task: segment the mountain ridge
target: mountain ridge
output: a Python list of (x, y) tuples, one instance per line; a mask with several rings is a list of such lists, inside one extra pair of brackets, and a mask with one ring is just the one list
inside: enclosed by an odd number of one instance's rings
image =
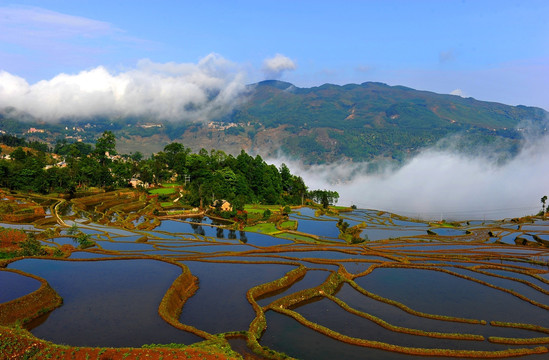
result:
[[(521, 144), (521, 130), (518, 125), (526, 120), (542, 128), (549, 114), (543, 109), (524, 105), (514, 106), (415, 89), (399, 85), (393, 86), (378, 82), (340, 85), (328, 84), (307, 88), (300, 88), (291, 83), (277, 80), (266, 80), (248, 85), (245, 97), (227, 114), (200, 122), (168, 122), (149, 117), (63, 119), (56, 124), (42, 123), (36, 119), (22, 123), (23, 116), (16, 111), (3, 111), (0, 115), (0, 129), (18, 135), (23, 134), (52, 143), (57, 139), (67, 138), (91, 142), (104, 130), (110, 130), (117, 134), (119, 147), (125, 151), (159, 151), (166, 144), (176, 140), (196, 150), (202, 148), (217, 148), (236, 155), (242, 149), (266, 156), (277, 156), (281, 153), (309, 164), (346, 160), (351, 161), (370, 161), (383, 158), (401, 162), (423, 149), (439, 143), (441, 139), (456, 134), (464, 134), (466, 141), (461, 148), (490, 145), (503, 154), (513, 155)], [(31, 124), (46, 132), (28, 133)]]

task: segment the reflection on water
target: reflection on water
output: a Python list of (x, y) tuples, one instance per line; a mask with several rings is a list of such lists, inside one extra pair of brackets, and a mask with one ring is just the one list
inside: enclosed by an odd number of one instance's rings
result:
[[(64, 299), (63, 306), (32, 323), (32, 332), (39, 337), (56, 342), (80, 346), (139, 346), (146, 343), (195, 342), (201, 340), (194, 335), (173, 328), (158, 317), (158, 305), (165, 292), (182, 270), (176, 265), (152, 260), (111, 260), (113, 256), (157, 256), (186, 265), (198, 279), (199, 288), (183, 307), (179, 321), (213, 334), (231, 331), (247, 331), (256, 314), (246, 296), (251, 287), (276, 281), (301, 265), (307, 268), (304, 277), (255, 300), (266, 310), (267, 329), (260, 341), (264, 345), (298, 358), (311, 359), (403, 359), (411, 356), (346, 344), (309, 329), (292, 318), (269, 309), (272, 303), (283, 298), (290, 298), (302, 290), (318, 291), (331, 274), (338, 272), (344, 275), (334, 295), (353, 309), (375, 316), (393, 325), (426, 331), (467, 333), (480, 335), (524, 338), (546, 336), (534, 331), (438, 320), (404, 311), (403, 307), (433, 315), (443, 315), (476, 320), (517, 322), (547, 326), (549, 295), (539, 289), (548, 289), (548, 248), (514, 246), (517, 235), (535, 243), (537, 239), (549, 239), (549, 221), (530, 224), (492, 223), (489, 229), (481, 223), (462, 223), (455, 228), (413, 221), (375, 210), (357, 210), (336, 215), (316, 216), (313, 208), (300, 208), (289, 216), (298, 222), (298, 230), (319, 236), (320, 240), (309, 239), (306, 243), (263, 234), (233, 230), (207, 218), (183, 220), (163, 220), (153, 231), (125, 230), (92, 223), (81, 224), (80, 218), (74, 221), (84, 233), (90, 233), (100, 248), (72, 253), (75, 262), (31, 259), (19, 260), (9, 266), (43, 277)], [(486, 341), (446, 340), (394, 332), (345, 310), (333, 300), (318, 295), (311, 300), (296, 299), (291, 309), (312, 321), (348, 336), (398, 345), (432, 348), (501, 350), (522, 345), (498, 345)], [(32, 291), (40, 284), (36, 280), (0, 271), (0, 302), (16, 298)], [(352, 226), (360, 224), (362, 236), (369, 239), (362, 244), (351, 245), (340, 239), (336, 223), (341, 218)], [(46, 241), (57, 245), (72, 244), (72, 237), (59, 236)], [(395, 302), (391, 303), (363, 294), (359, 289)], [(232, 343), (241, 348), (246, 342), (233, 338)], [(137, 217), (136, 223), (150, 220)], [(517, 292), (523, 299), (508, 292)]]
[(465, 235), (466, 231), (458, 229), (448, 228), (432, 228), (431, 231), (437, 235), (442, 236), (458, 236)]
[(340, 232), (336, 225), (337, 221), (314, 220), (302, 219), (298, 219), (298, 231), (319, 236), (325, 238), (337, 238)]
[(112, 257), (115, 255), (101, 254), (95, 253), (93, 252), (79, 251), (77, 252), (73, 252), (69, 258), (70, 259), (84, 259), (101, 258), (105, 258)]
[(281, 290), (273, 293), (269, 293), (268, 296), (256, 299), (259, 305), (264, 306), (268, 305), (271, 302), (295, 292), (306, 289), (318, 286), (322, 284), (326, 279), (329, 274), (327, 271), (311, 270), (307, 271), (306, 275), (297, 282), (288, 288), (281, 289)]
[(362, 231), (361, 236), (366, 239), (373, 241), (385, 239), (397, 238), (401, 237), (414, 236), (424, 235), (427, 233), (423, 230), (411, 230), (389, 229), (373, 229), (367, 228)]
[(39, 281), (33, 278), (26, 276), (13, 272), (0, 270), (0, 282), (1, 286), (0, 297), (0, 303), (7, 302), (28, 294), (38, 289), (42, 285)]
[[(366, 289), (381, 296), (399, 301), (416, 310), (429, 313), (485, 320), (490, 321), (494, 320), (508, 322), (524, 322), (541, 325), (546, 324), (547, 311), (534, 306), (510, 294), (464, 279), (441, 272), (424, 270), (384, 268), (376, 270), (367, 276), (356, 279), (357, 284)], [(545, 295), (546, 303), (549, 303), (549, 296)], [(522, 311), (509, 311), (509, 309), (518, 309)]]
[(16, 229), (23, 230), (37, 230), (33, 225), (19, 224), (4, 223), (0, 223), (0, 227)]
[(253, 265), (240, 264), (236, 267), (232, 264), (204, 263), (200, 262), (188, 262), (186, 264), (194, 275), (200, 279), (200, 287), (196, 294), (186, 303), (180, 317), (182, 323), (195, 326), (212, 333), (247, 330), (255, 314), (246, 299), (246, 291), (254, 286), (278, 279), (295, 267), (287, 265), (275, 265), (271, 264)]
[(45, 322), (31, 330), (35, 336), (51, 341), (76, 346), (139, 346), (150, 343), (167, 343), (174, 342), (191, 343), (201, 340), (194, 335), (175, 329), (162, 320), (158, 315), (158, 306), (165, 292), (177, 276), (181, 273), (181, 269), (176, 266), (153, 260), (132, 260), (77, 262), (31, 259), (16, 261), (10, 267), (34, 274), (46, 279), (49, 283), (63, 298), (63, 305), (51, 313)]
[[(486, 342), (472, 341), (465, 341), (457, 343), (453, 340), (449, 339), (439, 339), (422, 336), (410, 335), (404, 333), (391, 331), (380, 326), (370, 321), (364, 321), (364, 319), (358, 316), (345, 311), (335, 303), (327, 299), (311, 302), (304, 306), (296, 309), (297, 312), (306, 318), (340, 333), (352, 337), (384, 342), (402, 346), (432, 348), (455, 348), (477, 350), (497, 350), (502, 349), (502, 345), (497, 345)], [(503, 348), (508, 347), (505, 344)]]
[(346, 344), (321, 334), (302, 325), (288, 317), (271, 311), (266, 314), (268, 327), (261, 339), (260, 343), (265, 346), (281, 351), (295, 358), (324, 360), (341, 359), (359, 360), (362, 359), (381, 359), (386, 360), (409, 359), (410, 355), (401, 354)]

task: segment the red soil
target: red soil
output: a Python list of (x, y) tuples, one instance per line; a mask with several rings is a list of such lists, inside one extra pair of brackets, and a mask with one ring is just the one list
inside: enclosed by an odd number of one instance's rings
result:
[(153, 360), (186, 359), (202, 359), (206, 360), (221, 359), (238, 359), (235, 357), (229, 357), (225, 354), (220, 352), (216, 352), (215, 349), (197, 349), (191, 348), (183, 349), (161, 348), (148, 349), (134, 348), (96, 348), (72, 347), (57, 345), (35, 338), (31, 335), (27, 335), (24, 330), (15, 329), (4, 327), (0, 327), (0, 342), (4, 348), (0, 354), (0, 360), (17, 359), (24, 358), (26, 354), (29, 359), (61, 359), (84, 360), (94, 359), (101, 360), (113, 360), (124, 359), (128, 360), (147, 359)]

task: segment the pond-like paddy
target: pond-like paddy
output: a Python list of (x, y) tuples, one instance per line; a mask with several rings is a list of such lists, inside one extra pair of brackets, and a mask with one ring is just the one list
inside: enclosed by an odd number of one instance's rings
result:
[[(178, 321), (210, 334), (248, 330), (257, 315), (248, 297), (250, 290), (268, 284), (271, 290), (255, 299), (265, 312), (266, 329), (259, 341), (262, 346), (300, 359), (408, 359), (412, 355), (345, 343), (338, 336), (386, 343), (390, 345), (431, 349), (500, 351), (509, 348), (532, 348), (537, 345), (502, 345), (487, 341), (488, 337), (531, 338), (547, 336), (544, 332), (489, 325), (490, 321), (521, 323), (548, 327), (549, 305), (549, 248), (516, 246), (514, 240), (519, 236), (535, 242), (534, 235), (549, 240), (549, 222), (521, 225), (512, 223), (488, 222), (464, 222), (448, 228), (372, 210), (357, 210), (336, 215), (316, 215), (315, 208), (294, 209), (290, 217), (298, 222), (298, 231), (318, 236), (292, 239), (230, 229), (209, 219), (161, 220), (156, 228), (145, 230), (121, 229), (73, 218), (66, 223), (75, 224), (98, 245), (92, 248), (73, 252), (68, 260), (24, 259), (13, 262), (7, 266), (43, 278), (63, 297), (63, 305), (27, 325), (34, 335), (52, 342), (80, 346), (124, 347), (155, 343), (195, 343), (203, 339), (171, 326), (158, 315), (159, 302), (183, 269), (175, 264), (186, 266), (198, 280), (198, 289), (184, 304)], [(38, 289), (40, 281), (6, 270), (0, 272), (0, 303), (16, 299)], [(396, 327), (427, 332), (470, 334), (485, 337), (480, 341), (440, 338), (381, 327), (374, 318)], [(363, 227), (360, 235), (368, 240), (359, 244), (349, 244), (339, 238), (338, 219)], [(41, 240), (49, 246), (78, 245), (63, 229), (61, 235)], [(244, 355), (245, 339), (230, 340)], [(283, 278), (298, 268), (299, 277), (285, 283)], [(283, 314), (275, 311), (274, 305), (290, 312)], [(525, 358), (542, 359), (544, 355), (529, 355)], [(333, 332), (331, 336), (320, 330), (321, 326)], [(136, 218), (138, 224), (151, 219)], [(24, 225), (37, 233), (43, 230)], [(457, 322), (440, 316), (462, 319)]]
[(28, 294), (38, 289), (41, 285), (40, 281), (30, 277), (10, 271), (5, 271), (0, 271), (0, 282), (2, 290), (0, 293), (0, 303), (7, 302)]
[[(418, 311), (435, 314), (491, 321), (518, 322), (525, 322), (543, 326), (546, 322), (547, 310), (535, 306), (508, 293), (465, 279), (437, 271), (410, 269), (381, 268), (374, 271), (369, 275), (356, 279), (356, 283), (363, 288), (384, 297), (396, 300)], [(549, 304), (549, 296), (545, 296), (547, 301)]]
[(43, 278), (63, 297), (63, 306), (34, 322), (29, 325), (34, 335), (50, 341), (77, 346), (133, 346), (138, 347), (144, 344), (177, 342), (190, 343), (201, 340), (197, 336), (175, 329), (158, 316), (158, 306), (165, 292), (181, 271), (179, 267), (159, 261), (145, 260), (88, 261), (82, 262), (27, 259), (10, 264), (10, 268), (16, 269), (34, 274)]

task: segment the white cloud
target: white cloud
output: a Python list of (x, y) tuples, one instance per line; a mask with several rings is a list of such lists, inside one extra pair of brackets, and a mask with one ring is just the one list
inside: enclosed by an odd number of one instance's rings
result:
[(463, 89), (458, 88), (450, 92), (451, 95), (454, 95), (459, 96), (464, 98), (467, 97), (463, 91), (461, 90)]
[(291, 59), (281, 54), (277, 54), (273, 57), (264, 60), (262, 69), (266, 76), (276, 79), (280, 77), (285, 71), (290, 71), (295, 70), (297, 66), (295, 62)]
[(69, 71), (73, 72), (103, 63), (121, 63), (113, 59), (121, 54), (126, 58), (134, 59), (138, 58), (131, 55), (136, 51), (144, 50), (148, 53), (160, 47), (158, 43), (133, 37), (123, 30), (108, 22), (56, 12), (38, 7), (12, 5), (10, 6), (0, 6), (0, 48), (5, 53), (0, 58), (0, 70), (6, 70), (15, 73), (25, 73), (27, 77), (33, 77), (33, 81), (43, 79), (46, 73), (48, 77), (61, 71)]
[(0, 7), (0, 39), (4, 41), (20, 44), (39, 44), (40, 41), (46, 41), (51, 42), (52, 39), (69, 38), (78, 36), (87, 37), (96, 37), (116, 33), (121, 31), (110, 24), (106, 22), (90, 19), (78, 16), (68, 15), (36, 7), (6, 6), (8, 7)]
[(330, 164), (306, 168), (295, 162), (279, 159), (275, 163), (286, 162), (294, 174), (301, 175), (311, 189), (330, 189), (338, 191), (340, 195), (339, 204), (346, 205), (356, 204), (359, 208), (366, 208), (384, 210), (407, 216), (428, 219), (438, 219), (442, 217), (448, 220), (459, 219), (498, 219), (535, 214), (541, 209), (540, 198), (544, 195), (549, 195), (549, 187), (546, 182), (549, 177), (549, 154), (546, 150), (549, 146), (549, 135), (535, 140), (530, 140), (516, 157), (502, 165), (497, 165), (494, 156), (473, 157), (446, 151), (426, 150), (400, 168), (387, 168), (375, 174), (366, 174), (365, 170), (368, 164)]
[(137, 116), (144, 115), (171, 120), (204, 120), (229, 110), (245, 90), (245, 77), (237, 67), (217, 54), (210, 54), (196, 63), (170, 63), (162, 64), (142, 59), (135, 68), (115, 74), (101, 66), (75, 74), (60, 74), (49, 80), (43, 80), (31, 85), (26, 80), (4, 71), (0, 72), (0, 107), (10, 106), (42, 119), (53, 121), (63, 117), (85, 117), (101, 115), (110, 116)]

